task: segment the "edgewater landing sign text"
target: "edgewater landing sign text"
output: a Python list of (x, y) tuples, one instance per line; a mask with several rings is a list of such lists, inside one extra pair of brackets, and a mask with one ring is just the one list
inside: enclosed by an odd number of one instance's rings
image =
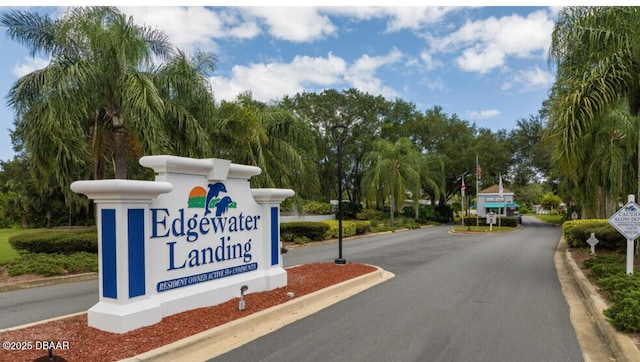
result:
[(122, 333), (159, 322), (163, 317), (192, 309), (219, 304), (240, 295), (240, 288), (246, 284), (250, 293), (283, 287), (287, 280), (280, 255), (279, 224), (279, 203), (295, 193), (290, 189), (249, 189), (249, 179), (261, 172), (257, 167), (234, 164), (227, 160), (217, 159), (194, 159), (172, 156), (147, 156), (140, 159), (141, 165), (155, 169), (156, 181), (112, 180), (76, 181), (71, 186), (73, 191), (85, 194), (96, 202), (99, 237), (100, 301), (88, 311), (89, 325), (109, 332)]

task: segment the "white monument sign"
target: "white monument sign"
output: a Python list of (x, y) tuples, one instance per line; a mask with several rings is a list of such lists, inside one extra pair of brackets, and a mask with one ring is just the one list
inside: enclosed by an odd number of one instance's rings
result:
[(640, 234), (640, 206), (635, 201), (635, 195), (628, 195), (628, 202), (620, 209), (609, 218), (609, 223), (624, 236), (627, 238), (627, 263), (626, 270), (627, 274), (633, 274), (633, 253), (634, 241)]
[(258, 167), (234, 164), (224, 159), (195, 159), (164, 155), (142, 157), (139, 163), (156, 171), (155, 181), (121, 180), (103, 180), (77, 181), (70, 186), (73, 191), (84, 194), (95, 201), (99, 244), (99, 302), (88, 310), (88, 322), (90, 326), (113, 333), (122, 333), (159, 322), (164, 317), (197, 308), (216, 305), (241, 295), (243, 286), (249, 293), (275, 289), (287, 285), (287, 274), (283, 268), (279, 235), (279, 204), (286, 198), (295, 195), (291, 189), (250, 189), (249, 179), (262, 171)]

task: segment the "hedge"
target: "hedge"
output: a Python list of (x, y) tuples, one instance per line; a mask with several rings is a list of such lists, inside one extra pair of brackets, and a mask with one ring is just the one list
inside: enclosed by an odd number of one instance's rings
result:
[[(328, 225), (329, 229), (325, 232), (324, 236), (324, 240), (338, 238), (338, 232), (339, 220), (327, 220), (325, 221), (320, 221), (320, 223)], [(356, 235), (356, 223), (350, 220), (342, 220), (342, 236), (347, 237)]]
[(568, 247), (585, 247), (589, 245), (585, 242), (591, 237), (591, 233), (595, 233), (595, 236), (599, 241), (596, 247), (611, 250), (626, 250), (626, 238), (610, 225), (607, 219), (582, 219), (578, 220), (565, 221), (562, 226), (563, 236)]
[(14, 249), (31, 253), (60, 254), (64, 254), (68, 255), (79, 252), (98, 253), (98, 240), (96, 228), (90, 228), (79, 230), (49, 230), (25, 233), (16, 235), (9, 238), (9, 242)]
[(366, 233), (370, 231), (371, 227), (371, 222), (367, 220), (351, 220), (349, 221), (355, 223), (356, 229), (356, 235), (361, 235)]
[(314, 241), (320, 241), (325, 239), (325, 235), (330, 227), (328, 224), (317, 222), (295, 221), (293, 222), (284, 222), (280, 224), (280, 233), (282, 241), (293, 241), (297, 238), (305, 237)]

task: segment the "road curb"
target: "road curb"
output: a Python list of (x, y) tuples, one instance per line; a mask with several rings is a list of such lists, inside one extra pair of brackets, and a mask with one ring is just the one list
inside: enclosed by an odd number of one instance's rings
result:
[(375, 266), (377, 270), (371, 273), (360, 276), (287, 302), (183, 339), (170, 344), (121, 361), (126, 362), (152, 361), (157, 362), (183, 360), (204, 360), (213, 358), (296, 321), (338, 302), (394, 277), (396, 275)]
[(97, 273), (84, 273), (82, 274), (78, 274), (37, 279), (15, 283), (0, 285), (0, 293), (5, 292), (25, 289), (46, 286), (91, 280), (99, 278)]
[(603, 310), (608, 307), (606, 303), (586, 277), (580, 268), (576, 264), (567, 248), (563, 237), (560, 242), (564, 262), (567, 269), (576, 283), (584, 301), (597, 326), (605, 341), (609, 346), (617, 362), (635, 362), (640, 361), (640, 351), (633, 341), (630, 337), (616, 330), (604, 317)]

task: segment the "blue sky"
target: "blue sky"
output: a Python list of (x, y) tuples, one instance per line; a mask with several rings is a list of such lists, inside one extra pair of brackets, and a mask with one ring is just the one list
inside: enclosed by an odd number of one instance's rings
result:
[[(120, 7), (137, 22), (163, 30), (177, 47), (189, 53), (197, 49), (212, 51), (218, 56), (217, 68), (210, 80), (216, 100), (232, 100), (240, 92), (251, 91), (255, 99), (269, 101), (300, 92), (318, 92), (331, 88), (339, 90), (353, 88), (392, 100), (398, 98), (415, 104), (421, 111), (440, 105), (444, 112), (492, 130), (512, 129), (518, 120), (537, 114), (554, 80), (554, 70), (548, 62), (548, 52), (553, 25), (560, 7), (467, 6), (429, 7), (300, 6), (238, 7), (137, 7)], [(47, 59), (30, 57), (25, 47), (9, 39), (0, 27), (0, 96), (0, 160), (11, 160), (14, 154), (9, 137), (14, 117), (5, 97), (13, 83), (20, 77), (47, 64)], [(63, 7), (21, 7), (23, 9), (56, 15), (64, 11)], [(0, 7), (2, 13), (15, 7)]]

